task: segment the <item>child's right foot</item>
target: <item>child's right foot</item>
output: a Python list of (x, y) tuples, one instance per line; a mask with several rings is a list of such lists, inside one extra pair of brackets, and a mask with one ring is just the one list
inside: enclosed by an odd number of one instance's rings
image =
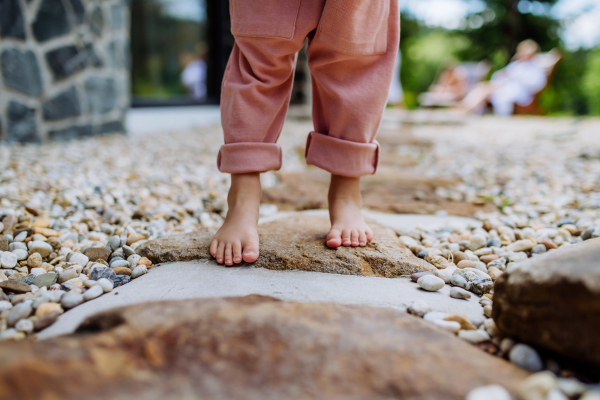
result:
[(228, 203), (229, 207), (225, 221), (214, 237), (210, 247), (210, 252), (219, 264), (224, 264), (229, 266), (243, 262), (251, 263), (257, 260), (259, 255), (259, 239), (257, 231), (261, 193), (260, 176), (258, 172), (248, 174), (232, 174), (232, 181), (230, 190), (228, 194)]

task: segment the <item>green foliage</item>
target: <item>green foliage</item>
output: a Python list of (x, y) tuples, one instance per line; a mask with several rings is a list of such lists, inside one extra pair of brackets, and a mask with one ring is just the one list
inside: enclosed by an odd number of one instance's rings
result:
[(582, 86), (583, 92), (588, 100), (589, 110), (590, 113), (596, 115), (600, 115), (600, 48), (598, 48), (588, 54), (586, 65), (586, 71), (582, 79)]

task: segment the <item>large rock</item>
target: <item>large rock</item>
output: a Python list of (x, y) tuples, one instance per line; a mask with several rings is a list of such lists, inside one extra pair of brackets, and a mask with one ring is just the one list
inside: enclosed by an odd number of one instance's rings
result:
[[(400, 242), (392, 229), (371, 223), (374, 233), (374, 240), (364, 248), (356, 248), (340, 247), (334, 250), (327, 247), (324, 240), (331, 225), (327, 218), (301, 214), (259, 225), (260, 245), (260, 258), (254, 263), (255, 267), (280, 270), (298, 270), (357, 275), (389, 277), (390, 278), (422, 271), (435, 272), (435, 267), (416, 256)], [(215, 231), (201, 231), (192, 233), (168, 237), (146, 242), (136, 251), (156, 263), (193, 260), (198, 259), (213, 259), (208, 250)]]
[[(446, 210), (450, 215), (469, 216), (473, 215), (478, 211), (488, 212), (496, 208), (491, 204), (477, 205), (464, 201), (452, 201), (438, 196), (434, 190), (438, 187), (446, 187), (458, 184), (461, 180), (450, 178), (435, 178), (419, 175), (400, 173), (397, 168), (390, 168), (382, 167), (376, 175), (366, 176), (361, 179), (361, 190), (363, 198), (363, 204), (365, 208), (383, 212), (423, 214), (432, 214), (440, 210)], [(283, 211), (294, 210), (298, 211), (302, 210), (327, 208), (327, 194), (330, 175), (324, 171), (316, 169), (301, 173), (278, 173), (279, 183), (263, 191), (263, 202), (276, 205)]]
[(174, 398), (240, 399), (427, 399), (462, 400), (472, 388), (492, 384), (500, 384), (512, 392), (527, 373), (501, 359), (489, 355), (446, 332), (420, 319), (394, 309), (310, 304), (284, 303), (272, 298), (254, 295), (240, 298), (212, 299), (144, 304), (98, 315), (87, 320), (75, 335), (41, 342), (0, 343), (0, 399), (19, 398), (47, 398), (80, 399), (84, 387), (87, 398), (151, 399)]
[(525, 342), (563, 355), (569, 358), (587, 362), (600, 367), (600, 292), (600, 239), (595, 239), (554, 251), (522, 262), (519, 266), (504, 273), (495, 281), (493, 316), (496, 323), (501, 330)]

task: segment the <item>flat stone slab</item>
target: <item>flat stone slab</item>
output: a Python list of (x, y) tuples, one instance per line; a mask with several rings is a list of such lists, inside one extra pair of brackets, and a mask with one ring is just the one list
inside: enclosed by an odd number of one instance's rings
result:
[[(353, 275), (395, 277), (424, 271), (435, 272), (435, 267), (414, 255), (408, 248), (401, 243), (393, 229), (382, 226), (375, 222), (371, 223), (375, 239), (365, 247), (339, 247), (335, 249), (328, 248), (324, 242), (331, 225), (326, 215), (304, 214), (293, 215), (261, 223), (258, 230), (260, 238), (260, 255), (254, 266), (260, 268), (283, 270), (298, 270)], [(137, 249), (138, 254), (147, 257), (154, 263), (185, 261), (200, 259), (212, 259), (209, 249), (215, 230), (204, 230), (178, 235), (170, 236), (146, 242)]]
[[(514, 394), (516, 387), (529, 374), (504, 360), (487, 354), (450, 333), (399, 310), (324, 304), (287, 303), (268, 297), (254, 295), (240, 298), (200, 299), (176, 302), (158, 302), (111, 311), (88, 319), (74, 336), (41, 342), (0, 343), (0, 386), (5, 397), (80, 399), (83, 387), (86, 393), (101, 394), (102, 398), (137, 399), (190, 398), (235, 399), (350, 399), (463, 400), (468, 392), (476, 387), (498, 383)], [(68, 379), (68, 384), (57, 378), (57, 372)]]
[(350, 305), (365, 305), (379, 307), (392, 307), (403, 311), (416, 300), (426, 301), (434, 311), (453, 313), (465, 313), (468, 317), (482, 319), (483, 310), (474, 294), (470, 300), (453, 299), (449, 295), (450, 287), (447, 285), (438, 292), (426, 292), (408, 278), (386, 278), (331, 274), (299, 271), (279, 271), (248, 267), (225, 267), (208, 260), (204, 261), (171, 263), (150, 269), (148, 273), (119, 288), (94, 300), (85, 303), (61, 315), (56, 323), (38, 334), (38, 338), (44, 339), (73, 332), (84, 319), (99, 312), (122, 306), (147, 302), (214, 297), (241, 296), (252, 294), (269, 295), (283, 300), (313, 303), (332, 303)]
[(526, 260), (504, 273), (495, 283), (493, 317), (498, 326), (505, 332), (525, 342), (560, 354), (569, 358), (594, 364), (596, 370), (600, 369), (600, 343), (599, 339), (600, 324), (600, 239), (592, 239)]

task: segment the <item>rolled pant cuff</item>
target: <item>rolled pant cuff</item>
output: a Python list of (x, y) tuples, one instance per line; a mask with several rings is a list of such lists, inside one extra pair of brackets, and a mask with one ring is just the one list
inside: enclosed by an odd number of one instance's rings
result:
[(263, 172), (280, 169), (282, 164), (282, 153), (281, 148), (278, 144), (272, 143), (248, 142), (242, 143), (234, 143), (221, 146), (217, 159), (218, 170), (224, 173), (236, 174), (258, 172)]
[(358, 177), (375, 173), (379, 162), (379, 144), (376, 140), (371, 143), (361, 143), (340, 139), (316, 132), (311, 132), (308, 137), (305, 154), (307, 164), (316, 166), (336, 175), (351, 177)]

